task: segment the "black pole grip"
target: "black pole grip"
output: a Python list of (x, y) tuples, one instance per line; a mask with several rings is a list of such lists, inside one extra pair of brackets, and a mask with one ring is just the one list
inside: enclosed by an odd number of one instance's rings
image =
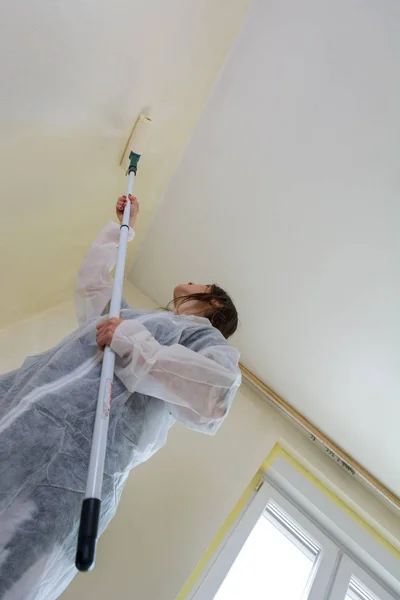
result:
[(88, 498), (83, 500), (80, 521), (76, 558), (75, 564), (77, 569), (82, 572), (87, 572), (94, 566), (96, 545), (101, 504), (101, 500), (96, 498)]

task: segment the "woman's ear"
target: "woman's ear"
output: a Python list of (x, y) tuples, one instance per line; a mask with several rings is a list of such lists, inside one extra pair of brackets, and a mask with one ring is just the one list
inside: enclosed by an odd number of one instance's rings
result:
[(219, 309), (223, 308), (224, 304), (219, 301), (216, 299), (214, 298), (210, 300), (210, 303), (213, 308), (219, 308)]

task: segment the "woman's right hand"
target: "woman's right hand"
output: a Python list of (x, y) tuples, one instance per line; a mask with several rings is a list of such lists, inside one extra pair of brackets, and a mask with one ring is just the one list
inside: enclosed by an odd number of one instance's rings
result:
[[(130, 211), (130, 217), (129, 224), (133, 229), (139, 212), (139, 204), (137, 198), (129, 194), (130, 204), (131, 204)], [(119, 222), (122, 223), (124, 211), (127, 201), (127, 196), (122, 196), (118, 198), (116, 205), (116, 212)]]

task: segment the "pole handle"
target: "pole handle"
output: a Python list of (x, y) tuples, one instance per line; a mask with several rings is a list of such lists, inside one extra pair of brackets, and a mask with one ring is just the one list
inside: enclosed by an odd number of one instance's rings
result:
[(80, 572), (87, 572), (94, 566), (96, 546), (101, 505), (101, 501), (96, 498), (85, 498), (82, 504), (80, 523), (78, 536), (78, 540), (75, 565)]

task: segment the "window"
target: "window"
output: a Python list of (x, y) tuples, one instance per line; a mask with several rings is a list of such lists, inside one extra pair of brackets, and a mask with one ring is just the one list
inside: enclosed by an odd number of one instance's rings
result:
[(353, 560), (349, 556), (343, 555), (334, 581), (330, 598), (341, 600), (392, 600), (400, 597), (399, 595), (392, 595), (380, 582)]
[(269, 597), (278, 600), (395, 600), (400, 598), (400, 572), (398, 558), (381, 545), (353, 519), (337, 506), (282, 457), (278, 457), (265, 475), (263, 486), (250, 499), (189, 596), (190, 600), (264, 600)]
[[(244, 598), (250, 598), (254, 600), (265, 600), (265, 598), (300, 600), (309, 580), (318, 556), (320, 549), (316, 543), (274, 503), (270, 502), (248, 537), (222, 584), (215, 596), (215, 600), (240, 600)], [(290, 578), (286, 575), (290, 565)]]
[(363, 586), (361, 582), (358, 582), (355, 578), (351, 578), (350, 582), (345, 599), (346, 600), (380, 600)]

